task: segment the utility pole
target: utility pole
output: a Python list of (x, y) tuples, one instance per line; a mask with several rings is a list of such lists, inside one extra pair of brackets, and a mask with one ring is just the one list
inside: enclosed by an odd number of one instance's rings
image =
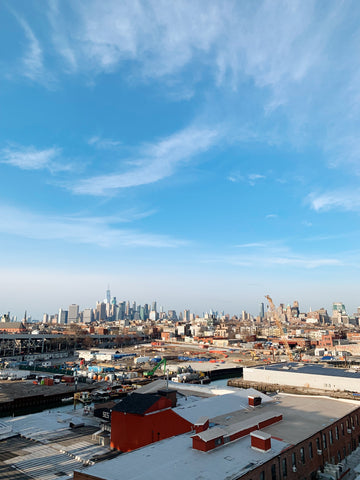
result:
[(75, 389), (74, 396), (74, 410), (76, 410), (76, 404), (77, 398), (76, 400), (77, 394), (76, 396), (77, 392), (77, 388), (78, 380), (77, 369), (75, 369), (74, 376)]

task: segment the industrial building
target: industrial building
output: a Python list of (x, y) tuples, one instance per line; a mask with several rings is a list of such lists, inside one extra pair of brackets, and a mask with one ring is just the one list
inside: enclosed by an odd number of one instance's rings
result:
[(281, 364), (265, 365), (258, 367), (248, 367), (243, 369), (243, 377), (244, 381), (292, 386), (295, 387), (312, 388), (325, 391), (344, 391), (360, 393), (360, 372), (352, 369), (346, 370), (325, 365), (294, 363), (279, 363)]
[[(278, 394), (272, 398), (253, 389), (224, 390), (206, 399), (191, 395), (183, 398), (171, 412), (182, 418), (183, 425), (191, 424), (191, 430), (181, 434), (169, 424), (166, 438), (152, 436), (148, 425), (143, 424), (141, 436), (145, 435), (151, 440), (149, 444), (114, 458), (74, 472), (74, 480), (117, 480), (121, 478), (143, 480), (150, 480), (169, 477), (173, 480), (194, 479), (219, 480), (223, 479), (270, 480), (315, 479), (321, 470), (335, 471), (338, 479), (346, 470), (346, 457), (360, 445), (360, 405), (354, 400), (340, 400), (323, 397)], [(166, 406), (156, 393), (152, 402), (147, 392), (142, 411), (134, 410), (130, 415), (138, 416), (137, 421), (141, 423), (141, 416), (158, 415), (158, 420), (171, 409), (170, 405)], [(111, 427), (117, 429), (113, 415)], [(124, 415), (127, 408), (125, 403), (122, 409)], [(130, 403), (133, 394), (126, 400)], [(142, 400), (135, 397), (137, 403)]]

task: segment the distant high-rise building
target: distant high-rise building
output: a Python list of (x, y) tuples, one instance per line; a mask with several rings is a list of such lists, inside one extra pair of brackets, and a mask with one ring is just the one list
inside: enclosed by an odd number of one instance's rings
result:
[(75, 323), (78, 321), (79, 313), (79, 305), (75, 304), (73, 304), (69, 306), (68, 313), (68, 323)]
[(108, 289), (106, 291), (106, 303), (110, 304), (111, 296), (110, 288), (108, 285)]
[(128, 316), (130, 315), (130, 302), (128, 301), (126, 302), (125, 315)]
[(183, 320), (186, 322), (190, 322), (190, 311), (189, 309), (185, 309), (184, 312), (183, 316)]
[(157, 319), (157, 312), (153, 310), (151, 311), (149, 316), (150, 320), (152, 320), (156, 321)]
[(156, 312), (157, 310), (157, 303), (158, 302), (154, 301), (152, 303), (152, 308), (151, 310)]
[(107, 319), (106, 308), (106, 304), (103, 302), (97, 302), (96, 309), (96, 319), (99, 321), (103, 321)]
[(169, 310), (168, 313), (168, 318), (173, 321), (176, 321), (177, 319), (176, 311), (174, 310)]
[(119, 310), (117, 316), (118, 318), (115, 319), (119, 320), (123, 320), (125, 317), (125, 313), (126, 305), (124, 301), (119, 303)]
[(261, 303), (260, 306), (260, 310), (259, 315), (262, 320), (265, 316), (265, 314), (264, 303)]
[(48, 323), (49, 319), (49, 315), (46, 313), (44, 313), (43, 318), (43, 323)]
[(85, 324), (91, 323), (94, 319), (93, 309), (89, 308), (88, 309), (84, 309), (83, 314), (83, 323), (87, 323)]
[(116, 297), (112, 297), (111, 302), (112, 305), (116, 305), (117, 304)]
[(67, 324), (68, 322), (68, 311), (64, 310), (60, 308), (59, 310), (58, 319), (58, 323), (61, 324)]
[(346, 314), (346, 312), (345, 305), (340, 302), (334, 302), (333, 305), (333, 313), (335, 312), (339, 312), (341, 314)]

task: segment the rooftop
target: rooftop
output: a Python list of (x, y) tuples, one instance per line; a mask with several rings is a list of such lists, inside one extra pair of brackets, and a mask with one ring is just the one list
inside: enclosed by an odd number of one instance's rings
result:
[(320, 364), (306, 364), (291, 362), (293, 363), (281, 363), (277, 364), (263, 365), (256, 367), (247, 367), (245, 368), (258, 369), (272, 371), (277, 371), (286, 372), (307, 374), (332, 376), (337, 377), (343, 377), (355, 379), (360, 379), (360, 371), (355, 371), (347, 369), (338, 368)]
[(182, 480), (186, 478), (214, 480), (221, 478), (236, 478), (277, 455), (284, 449), (310, 436), (358, 407), (357, 403), (353, 401), (331, 399), (327, 397), (300, 396), (281, 394), (271, 397), (260, 394), (263, 399), (262, 406), (254, 408), (245, 405), (245, 398), (250, 394), (258, 393), (251, 388), (251, 392), (239, 389), (238, 394), (233, 393), (201, 400), (190, 404), (188, 408), (184, 407), (175, 409), (178, 413), (194, 422), (204, 415), (209, 416), (214, 427), (208, 430), (207, 436), (229, 429), (236, 428), (236, 424), (240, 422), (247, 424), (272, 413), (283, 416), (283, 420), (260, 430), (272, 436), (271, 451), (261, 452), (251, 449), (250, 435), (205, 453), (192, 448), (191, 436), (195, 433), (184, 434), (152, 444), (103, 463), (97, 464), (86, 469), (86, 473), (108, 480), (116, 480), (120, 469), (124, 478), (140, 480), (157, 480), (161, 476), (171, 475), (172, 480)]

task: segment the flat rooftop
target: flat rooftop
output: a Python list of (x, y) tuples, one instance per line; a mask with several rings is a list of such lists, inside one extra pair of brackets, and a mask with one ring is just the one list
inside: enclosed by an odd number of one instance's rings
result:
[[(268, 461), (290, 445), (295, 444), (308, 437), (357, 408), (359, 404), (351, 401), (332, 399), (326, 397), (300, 396), (281, 394), (271, 397), (259, 395), (266, 398), (262, 406), (254, 408), (244, 405), (245, 391), (238, 394), (233, 393), (201, 400), (190, 404), (187, 410), (184, 406), (175, 410), (187, 418), (194, 420), (198, 413), (202, 413), (198, 417), (217, 412), (210, 420), (212, 424), (228, 426), (241, 422), (247, 424), (266, 413), (283, 414), (283, 420), (261, 430), (272, 435), (271, 451), (264, 453), (250, 448), (250, 435), (207, 452), (192, 449), (191, 433), (172, 437), (131, 452), (123, 454), (115, 459), (86, 468), (85, 473), (109, 480), (117, 480), (119, 470), (127, 480), (156, 480), (160, 477), (171, 476), (172, 480), (181, 480), (188, 478), (214, 480), (239, 476)], [(223, 413), (218, 415), (219, 409)]]
[[(54, 410), (18, 417), (3, 419), (0, 426), (0, 438), (4, 438), (0, 442), (0, 480), (26, 480), (31, 478), (38, 480), (65, 480), (72, 476), (72, 472), (82, 466), (109, 457), (109, 448), (100, 446), (91, 436), (100, 429), (99, 419), (82, 415), (82, 408), (75, 412), (69, 407), (64, 407), (58, 410)], [(70, 422), (84, 423), (85, 424), (74, 429), (70, 428)]]
[[(345, 369), (333, 367), (327, 365), (317, 364), (305, 364), (292, 362), (287, 364), (282, 363), (249, 367), (249, 368), (254, 369), (281, 372), (286, 372), (306, 374), (317, 375), (323, 375), (337, 377), (356, 379), (360, 379), (360, 371), (354, 371), (350, 369)], [(245, 369), (248, 367), (244, 367)]]

